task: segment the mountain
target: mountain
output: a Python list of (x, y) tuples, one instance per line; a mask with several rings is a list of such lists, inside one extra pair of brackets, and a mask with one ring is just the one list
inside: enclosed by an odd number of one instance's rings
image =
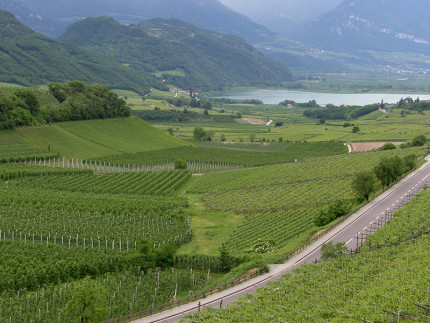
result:
[(152, 76), (144, 75), (118, 63), (112, 59), (70, 43), (64, 43), (47, 37), (35, 32), (21, 23), (9, 12), (0, 9), (0, 81), (30, 85), (44, 84), (48, 82), (64, 82), (78, 79), (88, 83), (101, 83), (114, 88), (131, 89), (141, 92), (148, 91), (151, 86), (157, 86), (157, 81)]
[(33, 11), (25, 5), (19, 2), (12, 0), (0, 0), (0, 8), (10, 12), (14, 14), (21, 22), (35, 30), (45, 35), (49, 36), (53, 36), (56, 32), (56, 30), (61, 30), (65, 29), (67, 25), (63, 22), (58, 21), (51, 19), (43, 17), (38, 13)]
[(267, 0), (219, 0), (224, 4), (230, 8), (250, 18), (254, 21), (284, 36), (288, 36), (292, 35), (300, 24), (315, 19), (328, 12), (334, 9), (343, 0), (287, 0), (271, 0), (269, 6)]
[[(266, 28), (252, 21), (248, 18), (230, 9), (217, 0), (96, 0), (19, 0), (19, 1), (38, 13), (41, 17), (49, 18), (61, 23), (65, 22), (69, 24), (83, 18), (89, 17), (100, 16), (106, 14), (125, 24), (132, 24), (137, 23), (154, 18), (175, 18), (192, 23), (198, 27), (228, 34), (234, 34), (252, 43), (263, 41), (274, 37), (274, 34)], [(65, 30), (60, 28), (56, 31), (56, 36), (60, 35)]]
[(430, 25), (428, 21), (428, 12), (430, 12), (430, 1), (426, 0), (344, 0), (333, 10), (308, 24), (304, 25), (302, 31), (295, 35), (295, 39), (323, 48), (338, 51), (352, 52), (357, 51), (407, 52), (430, 54)]
[(70, 25), (64, 34), (58, 38), (63, 41), (73, 42), (111, 57), (120, 63), (128, 66), (139, 73), (153, 73), (162, 76), (167, 83), (176, 85), (183, 88), (205, 90), (222, 89), (229, 86), (245, 85), (279, 84), (279, 82), (292, 79), (292, 74), (287, 68), (267, 58), (253, 47), (240, 38), (232, 35), (228, 35), (202, 29), (176, 19), (153, 19), (134, 25), (122, 25), (110, 17), (101, 17), (97, 18), (88, 18)]

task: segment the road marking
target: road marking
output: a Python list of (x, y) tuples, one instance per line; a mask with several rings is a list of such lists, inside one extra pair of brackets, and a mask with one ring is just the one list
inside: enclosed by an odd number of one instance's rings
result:
[(377, 217), (375, 218), (378, 219), (379, 219), (380, 216), (379, 216)]
[(362, 229), (364, 230), (368, 229), (367, 228), (367, 226)]
[(346, 244), (347, 245), (355, 238), (351, 238)]
[(374, 221), (372, 221), (371, 220), (370, 225), (372, 225)]

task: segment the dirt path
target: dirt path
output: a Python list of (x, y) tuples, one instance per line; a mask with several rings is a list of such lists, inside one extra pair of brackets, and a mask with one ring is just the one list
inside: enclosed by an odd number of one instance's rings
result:
[[(366, 142), (364, 143), (351, 143), (347, 146), (350, 148), (350, 152), (365, 152), (370, 151), (374, 149), (378, 149), (383, 147), (387, 142)], [(392, 142), (394, 145), (399, 146), (405, 142)]]
[(262, 119), (246, 118), (244, 118), (240, 119), (251, 124), (258, 125), (266, 125), (267, 123), (266, 121)]

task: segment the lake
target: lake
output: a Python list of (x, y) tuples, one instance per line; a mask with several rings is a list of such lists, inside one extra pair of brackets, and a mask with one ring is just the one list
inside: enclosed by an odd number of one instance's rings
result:
[(220, 98), (227, 98), (240, 100), (251, 99), (257, 99), (262, 101), (266, 104), (278, 104), (286, 99), (294, 101), (298, 103), (305, 103), (311, 100), (315, 100), (320, 105), (324, 106), (328, 104), (333, 104), (338, 106), (342, 104), (363, 106), (369, 104), (380, 103), (382, 99), (385, 103), (397, 103), (401, 98), (405, 98), (409, 96), (415, 99), (418, 97), (422, 100), (430, 100), (430, 95), (416, 94), (371, 94), (367, 93), (347, 94), (328, 93), (306, 92), (282, 90), (270, 90), (256, 89), (254, 90), (237, 90), (220, 93), (215, 93), (213, 97)]

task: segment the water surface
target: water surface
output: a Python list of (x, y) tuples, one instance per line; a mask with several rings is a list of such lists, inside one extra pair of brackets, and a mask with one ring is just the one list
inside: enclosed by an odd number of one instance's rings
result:
[(220, 93), (216, 93), (214, 97), (220, 97), (240, 100), (251, 99), (257, 99), (262, 101), (266, 104), (278, 104), (286, 99), (301, 103), (309, 102), (311, 100), (315, 100), (320, 105), (324, 106), (328, 104), (341, 105), (345, 104), (350, 105), (357, 105), (361, 106), (376, 103), (380, 103), (382, 100), (386, 103), (397, 103), (402, 98), (411, 97), (415, 99), (419, 97), (422, 100), (430, 100), (430, 95), (416, 94), (371, 94), (367, 93), (347, 94), (325, 93), (280, 90), (270, 90), (256, 89), (254, 90), (237, 90)]

